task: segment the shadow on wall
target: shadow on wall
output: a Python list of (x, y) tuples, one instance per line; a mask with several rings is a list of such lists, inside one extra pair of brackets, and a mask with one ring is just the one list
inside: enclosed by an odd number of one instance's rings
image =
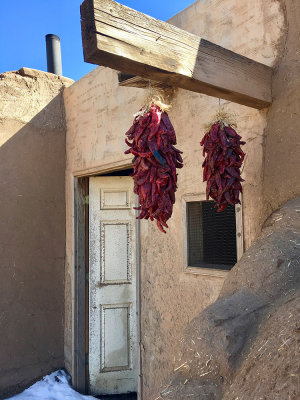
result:
[[(0, 114), (0, 138), (3, 144), (0, 148), (0, 267), (1, 271), (0, 288), (0, 326), (1, 330), (0, 353), (0, 398), (4, 398), (21, 390), (40, 377), (63, 366), (64, 274), (65, 233), (65, 129), (63, 102), (61, 92), (41, 111), (25, 125), (20, 120), (8, 118)], [(22, 96), (18, 100), (22, 108)], [(10, 137), (5, 141), (6, 136)]]

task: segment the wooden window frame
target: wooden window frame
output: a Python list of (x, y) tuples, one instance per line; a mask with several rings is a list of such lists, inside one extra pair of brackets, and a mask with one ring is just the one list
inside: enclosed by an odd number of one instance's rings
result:
[[(184, 273), (224, 278), (230, 270), (215, 269), (207, 267), (194, 267), (188, 265), (188, 254), (187, 215), (187, 203), (192, 202), (197, 202), (206, 201), (206, 197), (205, 193), (201, 193), (197, 194), (188, 194), (183, 196), (182, 203), (182, 210), (183, 232), (183, 267)], [(235, 206), (236, 224), (236, 232), (237, 254), (237, 262), (242, 257), (244, 249), (243, 230), (242, 204)]]

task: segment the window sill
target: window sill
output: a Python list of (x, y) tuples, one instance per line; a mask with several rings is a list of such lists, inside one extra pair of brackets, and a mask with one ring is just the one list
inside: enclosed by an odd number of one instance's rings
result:
[(187, 267), (184, 269), (184, 273), (197, 275), (208, 276), (212, 277), (225, 278), (230, 271), (231, 270), (224, 270), (207, 268), (195, 267)]

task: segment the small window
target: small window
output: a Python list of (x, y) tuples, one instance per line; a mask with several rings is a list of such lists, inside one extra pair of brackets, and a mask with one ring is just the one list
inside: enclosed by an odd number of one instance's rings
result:
[(208, 268), (224, 270), (229, 270), (234, 266), (237, 261), (236, 224), (235, 207), (228, 205), (224, 211), (218, 213), (214, 202), (210, 201), (194, 201), (192, 202), (187, 202), (187, 246), (188, 266), (193, 267)]

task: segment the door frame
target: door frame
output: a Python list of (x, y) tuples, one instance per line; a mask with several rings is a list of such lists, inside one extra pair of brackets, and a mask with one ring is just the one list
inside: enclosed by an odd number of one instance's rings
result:
[[(74, 173), (73, 177), (74, 213), (74, 262), (73, 303), (73, 358), (72, 383), (75, 389), (81, 393), (86, 394), (89, 392), (89, 379), (88, 350), (89, 328), (88, 312), (89, 290), (89, 193), (89, 178), (93, 176), (99, 176), (113, 172), (125, 170), (132, 167), (132, 163), (126, 160), (108, 164)], [(137, 334), (138, 368), (138, 400), (142, 400), (142, 375), (141, 338), (141, 272), (140, 268), (141, 264), (140, 245), (140, 220), (136, 220), (136, 278), (137, 284), (136, 288), (137, 314)]]
[(73, 302), (73, 354), (72, 383), (76, 390), (81, 393), (86, 393), (88, 389), (87, 384), (87, 359), (86, 355), (88, 350), (87, 345), (88, 311), (87, 313), (88, 297), (88, 292), (85, 285), (88, 281), (88, 232), (89, 226), (88, 217), (89, 209), (88, 205), (89, 177), (83, 177), (81, 178), (74, 178), (74, 273)]

